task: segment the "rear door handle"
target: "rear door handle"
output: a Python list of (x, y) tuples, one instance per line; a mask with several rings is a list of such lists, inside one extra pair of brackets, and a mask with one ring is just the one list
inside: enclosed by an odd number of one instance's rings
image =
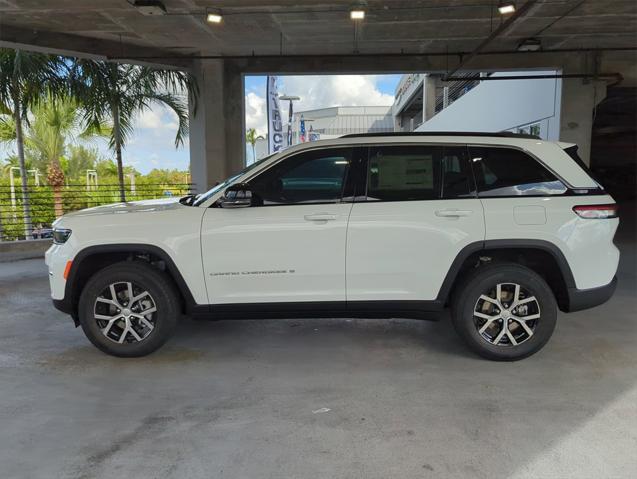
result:
[(437, 210), (435, 213), (436, 216), (443, 217), (463, 217), (470, 216), (473, 212), (470, 210), (448, 209), (445, 209), (441, 210)]
[(323, 222), (327, 221), (336, 220), (337, 219), (337, 215), (326, 213), (317, 213), (313, 214), (309, 214), (304, 216), (304, 219), (308, 221), (323, 221)]

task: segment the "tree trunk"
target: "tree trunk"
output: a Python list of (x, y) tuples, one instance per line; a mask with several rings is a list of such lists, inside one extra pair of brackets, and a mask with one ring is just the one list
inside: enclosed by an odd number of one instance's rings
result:
[(117, 104), (114, 104), (112, 108), (114, 141), (118, 172), (118, 178), (120, 194), (120, 202), (126, 202), (125, 192), (125, 188), (123, 170), (123, 165), (121, 147), (121, 137), (119, 115), (119, 109)]
[(65, 178), (58, 160), (53, 159), (48, 167), (47, 178), (49, 185), (51, 185), (53, 192), (54, 209), (56, 218), (58, 218), (64, 214), (63, 209), (62, 187), (64, 186)]
[(61, 217), (64, 213), (63, 207), (62, 190), (60, 186), (53, 186), (53, 192), (54, 210), (56, 218)]
[(21, 178), (21, 184), (22, 202), (24, 229), (24, 234), (26, 239), (33, 239), (32, 232), (32, 222), (27, 180), (28, 180), (24, 153), (23, 136), (21, 116), (20, 107), (21, 109), (20, 99), (18, 95), (14, 93), (13, 97), (15, 125), (16, 129), (16, 140)]
[(256, 162), (256, 157), (255, 144), (252, 144), (253, 158), (253, 163)]

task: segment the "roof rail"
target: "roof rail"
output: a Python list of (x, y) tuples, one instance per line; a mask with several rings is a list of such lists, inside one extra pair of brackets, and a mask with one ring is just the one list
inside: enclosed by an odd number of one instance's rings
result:
[(397, 137), (422, 136), (463, 136), (486, 137), (513, 138), (541, 139), (539, 136), (535, 135), (510, 132), (506, 131), (498, 132), (461, 132), (455, 131), (451, 132), (445, 131), (439, 131), (435, 132), (395, 132), (367, 133), (349, 134), (341, 136), (341, 138), (355, 138), (378, 137), (384, 136)]

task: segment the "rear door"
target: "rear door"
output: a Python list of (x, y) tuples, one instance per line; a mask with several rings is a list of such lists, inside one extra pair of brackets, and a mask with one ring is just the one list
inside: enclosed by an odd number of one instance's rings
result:
[(465, 145), (391, 145), (370, 146), (367, 159), (362, 169), (365, 188), (357, 197), (350, 215), (347, 237), (347, 303), (361, 301), (420, 301), (435, 300), (451, 264), (461, 249), (471, 243), (483, 241), (485, 233), (482, 205), (477, 196)]

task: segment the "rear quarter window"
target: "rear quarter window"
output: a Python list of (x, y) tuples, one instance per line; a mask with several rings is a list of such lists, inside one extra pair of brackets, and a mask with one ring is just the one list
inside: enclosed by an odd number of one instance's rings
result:
[(556, 195), (565, 194), (569, 189), (552, 173), (536, 160), (522, 151), (513, 148), (491, 147), (470, 147), (469, 150), (477, 185), (479, 197), (539, 196)]

